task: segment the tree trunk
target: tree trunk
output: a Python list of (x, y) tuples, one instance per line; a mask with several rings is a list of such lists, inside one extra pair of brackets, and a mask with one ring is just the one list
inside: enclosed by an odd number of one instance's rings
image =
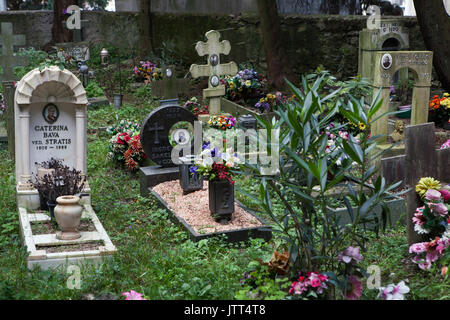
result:
[(280, 90), (286, 87), (284, 77), (292, 81), (295, 78), (283, 43), (281, 37), (280, 24), (276, 1), (270, 0), (258, 0), (257, 3), (260, 20), (260, 29), (262, 36), (266, 55), (266, 59), (268, 70), (268, 81), (270, 86)]
[(447, 13), (442, 0), (414, 0), (414, 5), (416, 10), (417, 18), (425, 44), (428, 50), (434, 51), (433, 63), (434, 67), (443, 86), (446, 90), (450, 90), (450, 36), (450, 18)]
[(143, 58), (147, 56), (153, 51), (152, 38), (152, 32), (151, 9), (151, 0), (140, 0), (139, 24), (138, 29), (139, 27), (139, 56)]
[(66, 27), (63, 22), (69, 17), (64, 15), (64, 11), (71, 5), (78, 5), (78, 0), (60, 0), (54, 1), (53, 16), (52, 40), (42, 48), (46, 51), (50, 51), (53, 46), (57, 43), (71, 42), (73, 39), (73, 32)]

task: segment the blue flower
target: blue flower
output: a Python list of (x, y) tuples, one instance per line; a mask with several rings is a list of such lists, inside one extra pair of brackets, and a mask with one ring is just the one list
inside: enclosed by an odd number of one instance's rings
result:
[(196, 178), (198, 173), (197, 170), (198, 170), (198, 166), (191, 166), (189, 169), (190, 173), (193, 174), (194, 178)]
[(210, 142), (208, 142), (202, 145), (202, 150), (209, 148), (210, 144)]

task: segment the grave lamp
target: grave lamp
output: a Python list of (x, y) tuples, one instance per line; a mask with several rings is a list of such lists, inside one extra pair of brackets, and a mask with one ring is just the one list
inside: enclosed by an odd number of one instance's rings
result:
[(84, 87), (88, 87), (86, 86), (88, 85), (90, 76), (89, 75), (89, 69), (87, 65), (86, 66), (86, 61), (80, 61), (79, 64), (79, 68), (81, 75), (82, 82)]
[(107, 62), (106, 64), (105, 60), (109, 55), (109, 53), (106, 48), (103, 48), (100, 53), (101, 59), (102, 60), (101, 63), (103, 65), (107, 65)]
[(185, 156), (180, 158), (179, 171), (180, 179), (179, 177), (180, 184), (183, 190), (183, 194), (186, 194), (195, 191), (203, 189), (203, 176), (195, 176), (190, 172), (190, 168), (194, 165), (195, 156), (190, 156)]
[(239, 126), (243, 128), (245, 130), (249, 129), (253, 129), (256, 130), (257, 126), (257, 121), (252, 115), (248, 114), (246, 115), (242, 115), (242, 116), (238, 118), (238, 122)]

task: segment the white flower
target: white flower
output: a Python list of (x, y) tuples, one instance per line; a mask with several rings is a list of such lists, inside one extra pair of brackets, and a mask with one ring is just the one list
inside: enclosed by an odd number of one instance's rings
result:
[(419, 234), (427, 234), (430, 232), (421, 226), (422, 225), (415, 224), (414, 226), (414, 230)]
[(404, 300), (404, 295), (410, 292), (410, 288), (406, 285), (404, 281), (402, 281), (397, 284), (398, 285), (390, 284), (386, 287), (380, 287), (379, 289), (380, 291), (378, 297), (382, 297), (386, 300)]

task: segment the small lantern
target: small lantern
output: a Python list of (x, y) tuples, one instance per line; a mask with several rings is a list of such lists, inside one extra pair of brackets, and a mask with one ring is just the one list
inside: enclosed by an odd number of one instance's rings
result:
[(256, 130), (257, 128), (257, 121), (252, 115), (248, 114), (249, 115), (242, 115), (242, 116), (238, 118), (238, 122), (239, 126), (243, 128), (245, 130), (252, 129)]
[(106, 65), (107, 63), (106, 64), (105, 60), (109, 55), (109, 54), (106, 48), (103, 48), (100, 53), (101, 58), (102, 62), (101, 63), (102, 65)]
[(194, 175), (190, 171), (190, 169), (194, 164), (195, 157), (191, 155), (191, 156), (180, 157), (179, 171), (180, 175), (180, 184), (183, 190), (183, 193), (186, 194), (195, 191), (203, 189), (203, 176)]
[(89, 69), (87, 65), (86, 66), (86, 61), (80, 61), (79, 64), (79, 68), (81, 75), (82, 82), (84, 87), (88, 87), (87, 86), (89, 82)]

